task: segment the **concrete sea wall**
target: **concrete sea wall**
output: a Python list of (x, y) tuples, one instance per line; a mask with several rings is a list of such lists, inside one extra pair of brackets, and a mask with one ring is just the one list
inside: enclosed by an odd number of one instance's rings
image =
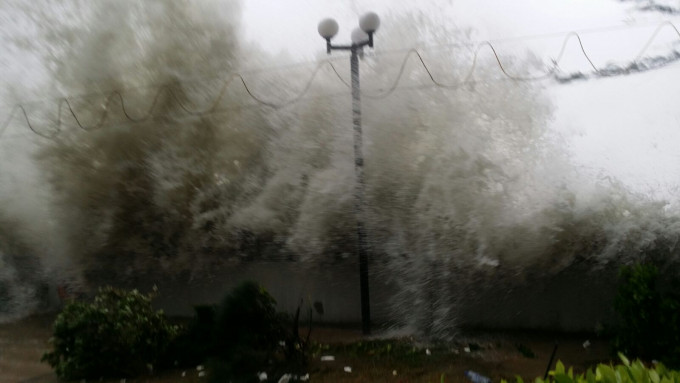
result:
[[(586, 265), (568, 268), (556, 274), (544, 275), (539, 274), (524, 278), (520, 281), (497, 280), (493, 275), (475, 279), (474, 285), (467, 286), (463, 295), (458, 298), (455, 310), (459, 326), (502, 329), (535, 329), (569, 331), (593, 331), (605, 324), (612, 322), (614, 316), (612, 304), (616, 288), (616, 271), (593, 271)], [(170, 315), (191, 315), (194, 305), (218, 303), (224, 295), (241, 282), (247, 280), (254, 280), (262, 284), (276, 299), (280, 310), (293, 313), (302, 301), (303, 313), (315, 302), (320, 302), (324, 309), (323, 315), (313, 314), (316, 322), (353, 325), (361, 321), (359, 294), (358, 267), (353, 264), (332, 265), (325, 267), (305, 268), (294, 262), (254, 262), (240, 264), (210, 278), (194, 280), (188, 283), (178, 283), (174, 281), (162, 281), (157, 283), (161, 293), (155, 303)], [(370, 283), (372, 319), (379, 326), (390, 321), (390, 298), (399, 287), (373, 278)]]

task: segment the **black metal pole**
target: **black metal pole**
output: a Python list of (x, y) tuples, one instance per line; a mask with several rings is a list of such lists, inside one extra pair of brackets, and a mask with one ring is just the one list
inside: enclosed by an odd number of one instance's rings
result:
[(359, 262), (361, 305), (362, 327), (363, 334), (367, 335), (371, 333), (370, 305), (369, 286), (368, 259), (368, 246), (366, 238), (364, 210), (364, 173), (362, 145), (361, 105), (358, 54), (358, 50), (362, 48), (354, 45), (351, 50), (351, 69), (352, 103), (354, 138), (355, 176), (356, 177), (354, 202), (355, 208), (357, 235), (357, 247)]
[(544, 380), (546, 380), (548, 376), (549, 372), (555, 357), (558, 346), (558, 342), (555, 342), (555, 344), (548, 363), (544, 376)]

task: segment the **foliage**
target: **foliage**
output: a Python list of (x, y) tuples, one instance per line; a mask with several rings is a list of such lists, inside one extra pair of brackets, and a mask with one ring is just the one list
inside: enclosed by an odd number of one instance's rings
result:
[(253, 282), (245, 282), (233, 290), (223, 301), (217, 313), (214, 341), (214, 357), (210, 364), (212, 382), (230, 381), (237, 382), (257, 382), (257, 372), (265, 372), (270, 376), (280, 376), (285, 373), (301, 374), (307, 362), (306, 341), (302, 341), (297, 332), (297, 319), (292, 330), (287, 325), (291, 320), (285, 315), (275, 311), (276, 302), (263, 287)]
[(515, 346), (516, 348), (524, 357), (529, 358), (535, 358), (536, 356), (532, 349), (524, 344), (522, 343), (517, 343)]
[(152, 294), (142, 294), (136, 290), (124, 291), (109, 287), (100, 290), (92, 303), (76, 302), (69, 302), (57, 317), (54, 323), (54, 333), (51, 339), (53, 350), (44, 354), (42, 360), (50, 364), (61, 379), (68, 380), (91, 378), (133, 376), (153, 368), (177, 333), (177, 327), (169, 324), (161, 311), (156, 311), (151, 307)]
[(168, 351), (164, 359), (164, 364), (168, 366), (181, 367), (189, 367), (199, 365), (215, 354), (215, 344), (214, 340), (215, 330), (215, 323), (217, 310), (215, 306), (211, 305), (199, 305), (194, 307), (195, 312), (194, 316), (187, 326), (181, 329), (175, 340), (170, 346)]
[(669, 365), (676, 367), (680, 365), (680, 297), (670, 289), (664, 289), (657, 268), (650, 264), (639, 264), (632, 266), (626, 266), (621, 269), (619, 290), (615, 303), (615, 308), (620, 317), (620, 323), (616, 329), (613, 344), (615, 350), (637, 357), (660, 360)]
[[(545, 380), (537, 378), (533, 381), (537, 383), (551, 382), (562, 383), (661, 383), (680, 383), (680, 372), (666, 368), (661, 362), (650, 368), (646, 367), (639, 359), (631, 363), (623, 354), (619, 354), (622, 364), (612, 365), (599, 364), (593, 369), (588, 369), (585, 374), (575, 375), (572, 368), (566, 369), (562, 363), (558, 361), (555, 369), (549, 372), (549, 377)], [(521, 377), (517, 376), (516, 383), (524, 383)], [(507, 380), (501, 380), (501, 383), (507, 383)]]

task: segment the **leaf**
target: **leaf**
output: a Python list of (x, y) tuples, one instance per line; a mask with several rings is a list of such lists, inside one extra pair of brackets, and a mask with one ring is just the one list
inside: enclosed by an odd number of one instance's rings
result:
[(587, 383), (595, 383), (596, 381), (596, 376), (592, 369), (588, 369), (588, 370), (586, 373), (586, 379)]
[(555, 376), (555, 382), (558, 383), (574, 383), (572, 378), (567, 375), (563, 373), (556, 373)]
[(649, 370), (649, 377), (652, 383), (660, 383), (660, 378), (658, 373), (654, 370)]

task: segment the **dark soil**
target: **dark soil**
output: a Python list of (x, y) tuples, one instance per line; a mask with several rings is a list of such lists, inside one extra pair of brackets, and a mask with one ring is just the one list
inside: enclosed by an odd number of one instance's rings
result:
[[(611, 359), (607, 342), (584, 335), (572, 335), (530, 332), (478, 332), (462, 334), (455, 344), (418, 348), (413, 351), (407, 340), (393, 340), (374, 342), (362, 337), (360, 331), (325, 327), (316, 327), (312, 332), (312, 340), (321, 344), (314, 351), (314, 359), (310, 367), (310, 382), (325, 382), (466, 382), (464, 370), (474, 370), (498, 382), (501, 378), (512, 379), (517, 375), (530, 380), (545, 373), (548, 361), (556, 343), (558, 344), (555, 360), (561, 360), (565, 365), (574, 367), (575, 372), (581, 372), (592, 365)], [(39, 383), (55, 383), (59, 381), (48, 365), (40, 362), (41, 355), (48, 350), (53, 316), (46, 315), (28, 318), (14, 323), (0, 324), (0, 382)], [(128, 379), (125, 383), (142, 382), (201, 382), (196, 369), (167, 371), (159, 375)], [(320, 361), (322, 355), (334, 355), (334, 361)], [(405, 344), (409, 344), (409, 352), (403, 353)], [(591, 343), (587, 348), (582, 344), (587, 340)], [(350, 367), (352, 372), (346, 372), (344, 367)], [(430, 349), (429, 356), (424, 349)]]

